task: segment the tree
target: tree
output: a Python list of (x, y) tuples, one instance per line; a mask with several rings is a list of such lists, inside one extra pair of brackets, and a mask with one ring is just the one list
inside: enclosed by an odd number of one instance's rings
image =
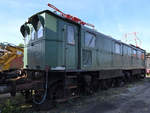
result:
[(22, 48), (24, 48), (24, 44), (20, 43), (18, 46)]

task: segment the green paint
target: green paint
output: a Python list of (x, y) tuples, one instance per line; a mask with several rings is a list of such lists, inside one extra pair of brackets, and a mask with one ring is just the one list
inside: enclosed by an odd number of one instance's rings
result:
[[(44, 13), (40, 14), (44, 19), (44, 37), (42, 38), (31, 41), (28, 45), (24, 50), (24, 68), (27, 64), (30, 68), (31, 69), (35, 69), (39, 66), (41, 70), (45, 70), (45, 66), (47, 65), (51, 67), (51, 68), (62, 67), (66, 66), (66, 69), (70, 69), (75, 70), (77, 69), (79, 60), (81, 60), (80, 65), (81, 69), (90, 70), (114, 69), (131, 68), (135, 66), (143, 67), (144, 63), (144, 61), (135, 59), (132, 59), (131, 57), (120, 54), (115, 54), (115, 43), (117, 40), (112, 39), (107, 36), (100, 33), (94, 31), (85, 27), (81, 27), (81, 28), (77, 25), (69, 22), (69, 21), (62, 19), (59, 17), (53, 16), (54, 14), (43, 12)], [(96, 44), (94, 48), (85, 47), (85, 40), (84, 35), (86, 31), (90, 32), (95, 33), (96, 39)], [(68, 44), (67, 41), (67, 27), (71, 25), (72, 26), (73, 26), (75, 33), (75, 44)], [(83, 57), (83, 50), (86, 50), (91, 51), (92, 62), (89, 66), (84, 66), (82, 61)], [(30, 29), (32, 29), (32, 26), (30, 26)], [(81, 31), (78, 33), (79, 29)], [(31, 33), (30, 36), (31, 38)], [(77, 56), (80, 55), (82, 56)]]
[(57, 32), (57, 19), (55, 17), (48, 14), (46, 14), (46, 27), (54, 32)]

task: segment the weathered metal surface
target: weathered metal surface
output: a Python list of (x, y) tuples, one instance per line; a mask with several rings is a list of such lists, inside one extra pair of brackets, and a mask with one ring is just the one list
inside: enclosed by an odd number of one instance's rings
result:
[[(82, 29), (81, 40), (81, 55), (85, 49), (86, 50), (91, 51), (92, 55), (92, 63), (89, 65), (85, 65), (83, 64), (83, 60), (81, 62), (81, 66), (83, 70), (95, 70), (120, 69), (124, 70), (125, 69), (131, 69), (131, 70), (136, 68), (138, 69), (145, 68), (144, 62), (145, 64), (145, 59), (142, 59), (142, 54), (138, 54), (139, 51), (140, 52), (144, 54), (145, 54), (145, 51), (139, 48), (129, 45), (125, 44), (122, 42), (116, 40), (108, 36), (97, 32), (90, 29), (84, 28)], [(95, 35), (96, 39), (95, 42), (95, 46), (93, 47), (86, 47), (85, 44), (85, 35), (88, 31), (89, 32), (94, 35)], [(120, 46), (119, 50), (116, 49), (115, 44), (119, 44)], [(133, 50), (136, 50), (137, 52), (136, 56), (135, 54), (134, 56)], [(131, 50), (131, 52), (129, 51), (128, 50), (129, 47)], [(83, 54), (81, 57), (84, 57)], [(116, 52), (120, 51), (119, 52), (119, 53)], [(123, 47), (126, 46), (128, 47)], [(81, 58), (83, 59), (85, 58)]]

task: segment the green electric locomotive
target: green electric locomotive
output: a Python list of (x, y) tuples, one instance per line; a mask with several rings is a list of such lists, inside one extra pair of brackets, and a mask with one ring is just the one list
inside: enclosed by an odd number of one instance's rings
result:
[(111, 37), (103, 34), (97, 31), (86, 26), (84, 22), (79, 19), (69, 15), (69, 19), (65, 14), (58, 15), (57, 12), (53, 12), (48, 10), (43, 11), (38, 13), (29, 18), (27, 22), (21, 26), (21, 32), (25, 40), (24, 57), (24, 68), (21, 73), (25, 75), (25, 79), (30, 82), (26, 88), (24, 84), (24, 89), (23, 91), (26, 99), (32, 99), (35, 105), (39, 105), (42, 107), (50, 108), (55, 102), (59, 102), (78, 97), (82, 93), (86, 93), (90, 94), (94, 92), (100, 88), (105, 89), (114, 86), (119, 85), (123, 82), (141, 78), (145, 76), (145, 50), (135, 46), (126, 44)]

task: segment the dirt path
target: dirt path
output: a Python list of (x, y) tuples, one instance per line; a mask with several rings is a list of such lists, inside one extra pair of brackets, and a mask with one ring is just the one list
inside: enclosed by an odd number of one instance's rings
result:
[[(150, 113), (150, 80), (145, 80), (144, 82), (138, 83), (137, 83), (133, 85), (128, 88), (129, 87), (124, 88), (119, 94), (109, 97), (107, 97), (109, 98), (103, 101), (105, 102), (95, 102), (95, 104), (88, 105), (86, 109), (77, 113)], [(126, 90), (127, 90), (127, 92), (123, 92)]]

